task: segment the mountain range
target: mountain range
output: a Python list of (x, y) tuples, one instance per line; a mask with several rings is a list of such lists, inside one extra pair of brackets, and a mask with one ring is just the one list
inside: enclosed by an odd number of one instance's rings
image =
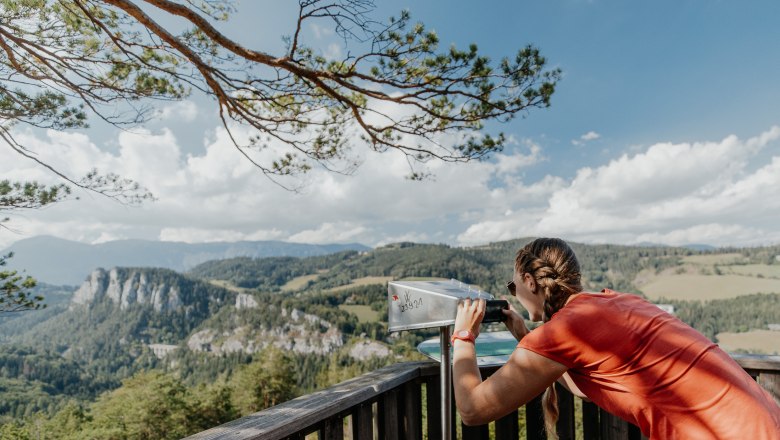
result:
[(369, 247), (359, 244), (309, 244), (268, 241), (217, 242), (193, 244), (189, 243), (141, 240), (125, 240), (111, 241), (98, 244), (89, 244), (48, 236), (37, 236), (18, 241), (1, 252), (3, 256), (13, 251), (14, 257), (8, 261), (8, 267), (32, 276), (41, 282), (56, 285), (78, 286), (95, 268), (128, 267), (153, 267), (170, 269), (176, 271), (186, 271), (203, 262), (238, 257), (248, 257), (257, 258), (278, 256), (305, 257), (324, 255), (346, 250), (369, 251)]

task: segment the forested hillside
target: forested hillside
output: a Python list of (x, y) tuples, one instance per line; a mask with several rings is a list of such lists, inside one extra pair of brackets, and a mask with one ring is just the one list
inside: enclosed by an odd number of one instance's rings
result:
[[(203, 263), (184, 274), (162, 269), (119, 268), (95, 271), (78, 290), (48, 286), (40, 288), (50, 305), (47, 309), (0, 317), (0, 378), (2, 435), (28, 435), (32, 438), (113, 438), (119, 435), (109, 421), (122, 407), (128, 410), (126, 431), (142, 425), (154, 427), (157, 438), (176, 438), (385, 365), (409, 359), (421, 359), (414, 347), (435, 330), (387, 333), (386, 282), (392, 279), (455, 278), (501, 296), (505, 281), (511, 277), (514, 253), (530, 239), (520, 239), (469, 248), (401, 242), (365, 252), (347, 251), (318, 257), (237, 258)], [(780, 247), (700, 252), (682, 248), (574, 244), (587, 290), (606, 288), (640, 293), (648, 279), (695, 271), (716, 276), (720, 273), (769, 278), (780, 272)], [(780, 322), (780, 294), (768, 292), (714, 301), (661, 301), (675, 306), (677, 316), (714, 340), (720, 332), (744, 332)], [(152, 418), (152, 414), (164, 414), (167, 418)]]
[[(755, 329), (766, 329), (770, 324), (780, 324), (780, 294), (773, 293), (769, 294), (758, 294), (742, 296), (736, 298), (708, 301), (669, 301), (675, 308), (675, 314), (682, 320), (698, 330), (712, 340), (717, 340), (717, 334), (723, 332), (745, 332)], [(776, 338), (778, 349), (780, 349), (780, 332), (777, 332)]]
[[(476, 285), (496, 294), (503, 294), (505, 282), (512, 277), (514, 256), (518, 249), (531, 239), (517, 239), (478, 247), (460, 248), (441, 245), (406, 243), (391, 244), (368, 252), (349, 251), (328, 256), (302, 259), (286, 258), (249, 259), (241, 258), (208, 262), (195, 267), (188, 272), (195, 277), (224, 280), (241, 287), (280, 291), (285, 284), (299, 276), (316, 275), (304, 286), (310, 290), (320, 290), (349, 285), (352, 280), (372, 276), (380, 276), (396, 278), (421, 277), (454, 278), (467, 283)], [(594, 289), (609, 288), (628, 291), (637, 290), (632, 281), (642, 269), (659, 270), (679, 264), (679, 257), (695, 253), (690, 249), (662, 247), (633, 247), (609, 245), (583, 245), (572, 243), (573, 247), (581, 262), (585, 288)]]

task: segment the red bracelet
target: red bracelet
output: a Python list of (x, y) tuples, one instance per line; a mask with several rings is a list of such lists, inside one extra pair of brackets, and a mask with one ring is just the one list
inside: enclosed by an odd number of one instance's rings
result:
[(452, 335), (450, 343), (454, 344), (455, 339), (475, 343), (476, 336), (469, 330), (461, 330), (457, 331)]

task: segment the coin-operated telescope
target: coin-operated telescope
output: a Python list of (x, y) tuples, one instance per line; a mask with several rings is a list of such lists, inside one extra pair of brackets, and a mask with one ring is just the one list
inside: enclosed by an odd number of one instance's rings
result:
[(508, 309), (508, 302), (503, 300), (495, 300), (493, 296), (462, 282), (453, 279), (448, 281), (393, 281), (388, 283), (388, 320), (390, 332), (417, 329), (440, 328), (440, 349), (441, 357), (440, 370), (442, 402), (441, 411), (442, 433), (444, 439), (451, 439), (451, 383), (450, 326), (454, 324), (459, 302), (465, 298), (484, 299), (488, 302), (483, 323), (500, 322), (506, 319), (501, 309)]

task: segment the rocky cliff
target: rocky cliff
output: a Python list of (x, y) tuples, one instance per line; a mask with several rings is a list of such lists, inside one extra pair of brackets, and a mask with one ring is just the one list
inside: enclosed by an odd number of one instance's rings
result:
[[(125, 321), (140, 312), (136, 305), (146, 306), (158, 313), (167, 313), (165, 318), (139, 318), (138, 321), (154, 321), (159, 328), (134, 326), (144, 335), (129, 334), (121, 336), (126, 340), (142, 339), (152, 346), (158, 347), (161, 342), (185, 346), (191, 351), (211, 353), (217, 355), (234, 352), (252, 353), (270, 345), (301, 353), (327, 354), (343, 345), (343, 334), (328, 322), (318, 317), (295, 309), (289, 310), (260, 300), (251, 293), (237, 293), (164, 269), (136, 268), (114, 268), (109, 270), (101, 269), (94, 270), (73, 295), (70, 306), (71, 311), (85, 310), (93, 305), (109, 301), (124, 312)], [(121, 318), (111, 311), (100, 320), (109, 323)], [(167, 340), (146, 336), (164, 334)], [(273, 324), (265, 319), (274, 317)]]
[[(282, 317), (287, 318), (284, 324), (270, 328), (256, 327), (248, 325), (239, 325), (235, 327), (219, 329), (209, 326), (191, 335), (186, 344), (190, 350), (200, 352), (209, 352), (217, 355), (234, 352), (244, 352), (248, 354), (258, 351), (271, 344), (282, 349), (300, 353), (328, 354), (343, 345), (343, 334), (328, 322), (314, 315), (303, 313), (296, 309), (289, 311), (283, 308), (279, 309), (275, 306), (269, 306), (272, 311), (280, 313)], [(230, 321), (237, 322), (235, 318)]]
[(122, 309), (126, 309), (131, 304), (151, 305), (157, 311), (164, 311), (175, 310), (182, 305), (181, 292), (177, 284), (162, 281), (150, 282), (148, 271), (141, 269), (122, 270), (115, 268), (108, 271), (100, 268), (93, 271), (74, 294), (71, 303), (71, 308), (75, 305), (89, 305), (105, 297), (110, 299)]

